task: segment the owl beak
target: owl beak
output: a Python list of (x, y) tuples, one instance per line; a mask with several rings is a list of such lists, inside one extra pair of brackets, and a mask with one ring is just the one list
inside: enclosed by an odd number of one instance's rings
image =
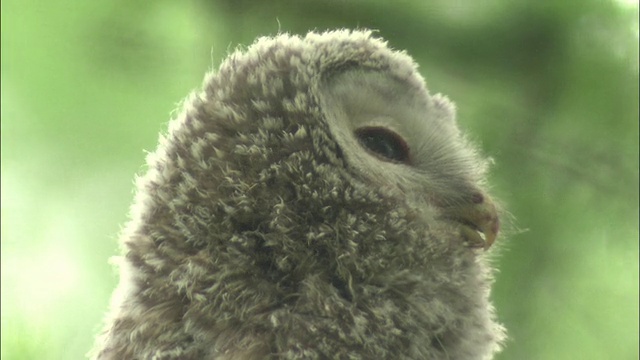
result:
[(491, 199), (481, 194), (475, 194), (471, 203), (456, 207), (451, 209), (447, 217), (462, 224), (461, 230), (462, 236), (469, 247), (489, 249), (494, 242), (499, 231), (500, 225), (498, 214), (495, 205)]

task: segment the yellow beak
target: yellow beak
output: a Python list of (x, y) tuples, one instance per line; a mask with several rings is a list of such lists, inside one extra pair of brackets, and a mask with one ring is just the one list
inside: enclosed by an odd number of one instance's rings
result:
[(461, 234), (468, 246), (475, 248), (484, 248), (486, 251), (494, 242), (500, 229), (500, 224), (496, 208), (492, 200), (486, 196), (481, 195), (474, 197), (472, 203), (461, 205), (447, 209), (445, 218), (461, 223)]

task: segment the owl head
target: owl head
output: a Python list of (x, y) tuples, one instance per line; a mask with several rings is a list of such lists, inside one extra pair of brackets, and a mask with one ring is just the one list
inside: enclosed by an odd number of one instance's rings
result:
[(368, 31), (341, 31), (260, 38), (245, 50), (237, 50), (205, 78), (202, 90), (191, 95), (148, 160), (148, 171), (140, 178), (130, 221), (122, 235), (121, 282), (96, 353), (98, 358), (211, 359), (489, 359), (499, 348), (505, 332), (496, 321), (489, 299), (491, 272), (484, 253), (493, 243), (499, 228), (497, 211), (484, 185), (486, 163), (456, 127), (454, 105), (445, 97), (428, 91), (414, 61), (406, 53), (394, 51)]

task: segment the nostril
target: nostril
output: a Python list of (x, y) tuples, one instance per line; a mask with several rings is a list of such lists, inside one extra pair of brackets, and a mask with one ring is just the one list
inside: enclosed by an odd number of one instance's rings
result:
[(473, 195), (472, 193), (471, 201), (475, 204), (480, 204), (484, 202), (484, 196), (480, 193), (474, 193)]

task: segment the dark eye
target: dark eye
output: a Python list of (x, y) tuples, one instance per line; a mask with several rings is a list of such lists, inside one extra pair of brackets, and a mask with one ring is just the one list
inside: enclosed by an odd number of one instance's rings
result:
[(355, 130), (355, 135), (363, 146), (377, 155), (388, 161), (407, 163), (409, 162), (409, 147), (402, 137), (396, 133), (384, 127), (366, 127)]

